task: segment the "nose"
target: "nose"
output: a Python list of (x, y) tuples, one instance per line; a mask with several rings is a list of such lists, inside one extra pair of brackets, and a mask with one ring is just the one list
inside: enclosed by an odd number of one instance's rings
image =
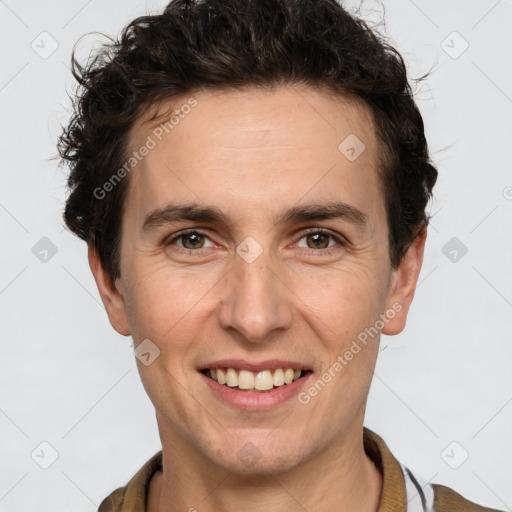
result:
[(222, 299), (218, 311), (220, 325), (224, 329), (236, 330), (250, 343), (268, 343), (275, 338), (275, 333), (289, 328), (292, 323), (292, 304), (291, 299), (292, 293), (289, 288), (285, 285), (284, 280), (272, 267), (272, 260), (267, 256), (269, 251), (265, 250), (254, 261), (249, 262), (237, 254), (231, 270), (226, 277), (225, 286)]

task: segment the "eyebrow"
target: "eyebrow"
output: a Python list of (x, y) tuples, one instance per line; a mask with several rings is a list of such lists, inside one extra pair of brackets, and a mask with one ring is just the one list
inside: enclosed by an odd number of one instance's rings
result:
[[(142, 229), (144, 231), (150, 231), (163, 225), (181, 221), (191, 221), (229, 225), (229, 217), (220, 209), (210, 206), (203, 206), (193, 203), (186, 203), (182, 204), (169, 204), (148, 214), (145, 218)], [(278, 217), (277, 223), (293, 223), (334, 219), (342, 219), (359, 226), (365, 226), (368, 221), (368, 216), (355, 207), (343, 202), (330, 202), (300, 205), (295, 206), (287, 210)]]

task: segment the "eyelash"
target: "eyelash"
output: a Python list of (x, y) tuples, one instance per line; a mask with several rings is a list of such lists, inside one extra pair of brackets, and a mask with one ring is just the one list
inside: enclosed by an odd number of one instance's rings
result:
[[(336, 235), (329, 231), (322, 228), (309, 228), (301, 234), (299, 241), (310, 235), (319, 234), (330, 237), (344, 248), (347, 244), (347, 240), (340, 235)], [(200, 229), (189, 229), (180, 232), (165, 241), (165, 245), (171, 245), (177, 240), (191, 234), (197, 234), (209, 238), (208, 234)], [(317, 249), (305, 248), (310, 253), (330, 254), (338, 248), (333, 246), (333, 247), (322, 249)], [(178, 250), (190, 254), (199, 252), (201, 248), (197, 249), (190, 249), (179, 247), (177, 245)]]

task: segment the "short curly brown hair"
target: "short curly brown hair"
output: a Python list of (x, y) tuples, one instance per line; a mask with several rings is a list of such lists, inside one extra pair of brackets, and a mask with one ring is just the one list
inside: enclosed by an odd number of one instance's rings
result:
[(58, 150), (63, 162), (67, 162), (71, 170), (68, 180), (69, 195), (65, 206), (64, 219), (70, 230), (83, 239), (96, 245), (102, 264), (112, 278), (120, 277), (120, 253), (121, 223), (127, 179), (123, 179), (104, 199), (98, 199), (94, 191), (103, 185), (126, 160), (128, 133), (146, 107), (160, 100), (207, 88), (271, 87), (287, 84), (299, 84), (327, 88), (338, 94), (356, 97), (369, 107), (382, 148), (380, 175), (386, 205), (391, 263), (396, 269), (413, 239), (429, 223), (425, 210), (437, 177), (437, 171), (430, 161), (422, 117), (415, 103), (403, 59), (399, 53), (364, 21), (350, 14), (335, 0), (176, 0), (169, 3), (162, 14), (138, 17), (124, 28), (120, 38), (103, 45), (82, 67), (72, 52), (72, 72), (79, 84), (73, 102), (74, 114), (58, 141)]

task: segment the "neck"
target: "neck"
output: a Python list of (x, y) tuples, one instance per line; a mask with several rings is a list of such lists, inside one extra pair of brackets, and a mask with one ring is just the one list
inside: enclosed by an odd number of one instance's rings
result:
[(203, 460), (182, 444), (175, 442), (162, 443), (162, 461), (163, 471), (156, 473), (150, 484), (147, 506), (148, 512), (171, 512), (184, 511), (213, 512), (219, 510), (234, 512), (241, 509), (245, 512), (256, 512), (266, 507), (276, 512), (295, 512), (299, 509), (347, 512), (377, 512), (382, 486), (382, 476), (364, 451), (362, 424), (352, 432), (348, 432), (327, 449), (288, 472), (276, 474), (240, 475)]

